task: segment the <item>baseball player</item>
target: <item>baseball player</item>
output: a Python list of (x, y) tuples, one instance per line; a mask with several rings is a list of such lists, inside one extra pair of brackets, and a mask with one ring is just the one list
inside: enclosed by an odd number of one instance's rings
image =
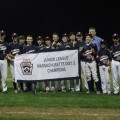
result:
[(97, 90), (97, 94), (101, 94), (100, 90), (99, 83), (98, 84), (99, 80), (97, 75), (96, 60), (95, 60), (97, 48), (96, 47), (92, 42), (92, 35), (88, 33), (84, 36), (86, 36), (86, 45), (84, 45), (84, 46), (80, 48), (80, 52), (84, 52), (83, 53), (85, 57), (86, 64), (85, 65), (86, 76), (88, 84), (89, 89), (90, 90), (86, 92), (89, 93), (93, 92), (92, 91), (91, 86), (91, 74), (93, 78), (93, 79), (95, 82)]
[(116, 33), (115, 32), (112, 36), (112, 39), (114, 43), (115, 44), (111, 46), (112, 60), (111, 66), (112, 72), (113, 87), (114, 91), (114, 95), (118, 95), (119, 93), (119, 86), (118, 77), (120, 77), (120, 41), (119, 43), (120, 38), (118, 34)]
[(111, 66), (111, 60), (110, 51), (107, 47), (106, 45), (107, 45), (106, 41), (104, 40), (102, 41), (101, 42), (101, 47), (99, 51), (98, 52), (98, 56), (97, 57), (99, 65), (100, 76), (101, 78), (101, 83), (103, 94), (107, 94), (110, 95), (111, 93), (110, 85), (110, 81), (109, 74)]
[[(69, 38), (70, 42), (69, 44), (73, 47), (71, 48), (74, 48), (76, 43), (77, 43), (76, 40), (76, 36), (74, 32), (72, 32), (69, 34)], [(70, 87), (71, 91), (75, 91), (75, 87), (74, 80), (70, 80)]]
[[(71, 49), (72, 47), (71, 43), (70, 45), (69, 42), (68, 35), (66, 33), (62, 35), (62, 39), (61, 44), (60, 43), (59, 49)], [(67, 80), (64, 80), (62, 84), (62, 92), (66, 92), (67, 88)]]
[[(80, 70), (80, 75), (81, 75), (81, 69), (82, 70), (84, 78), (84, 84), (86, 89), (88, 90), (88, 86), (86, 78), (85, 69), (85, 64), (84, 55), (83, 57), (80, 53), (79, 57), (80, 55), (80, 67), (81, 65)], [(75, 44), (75, 48), (80, 49), (80, 47), (82, 47), (86, 44), (84, 40), (83, 42), (83, 36), (82, 32), (77, 32), (76, 37), (77, 43)], [(80, 79), (76, 80), (76, 86), (75, 91), (82, 91), (82, 80), (81, 76), (80, 77)]]
[[(45, 47), (44, 43), (43, 38), (42, 36), (38, 36), (37, 38), (37, 42), (38, 46), (37, 47), (37, 51), (39, 52), (43, 51), (44, 47)], [(43, 82), (38, 82), (38, 86), (39, 92), (42, 92), (42, 85), (45, 83)], [(45, 85), (44, 84), (44, 86), (45, 86)]]
[[(95, 27), (91, 27), (89, 28), (89, 34), (91, 34), (92, 35), (92, 43), (95, 44), (97, 46), (97, 51), (99, 51), (100, 50), (100, 43), (102, 41), (102, 38), (98, 37), (96, 34), (97, 34), (96, 29)], [(97, 63), (97, 73), (98, 73), (98, 78), (99, 78), (99, 85), (101, 89), (101, 92), (102, 92), (102, 88), (101, 88), (101, 78), (100, 79), (99, 66), (98, 63)], [(94, 91), (94, 81), (93, 78), (91, 80), (92, 81), (92, 91)], [(96, 61), (97, 62), (97, 61)], [(91, 76), (92, 77), (92, 76)]]
[[(31, 43), (33, 43), (33, 37), (30, 35), (28, 35), (26, 39), (27, 45), (23, 47), (23, 52), (25, 53), (29, 53), (27, 54), (32, 53), (36, 53), (37, 51), (37, 47)], [(31, 92), (36, 93), (36, 82), (30, 81), (28, 82), (26, 82), (26, 90), (27, 92)]]
[(4, 40), (6, 36), (5, 32), (6, 31), (2, 30), (0, 32), (0, 66), (1, 78), (2, 88), (2, 92), (5, 93), (7, 92), (7, 63), (8, 49), (9, 51), (8, 47), (8, 43), (4, 41)]
[[(22, 46), (22, 50), (25, 45), (25, 36), (21, 35), (18, 37), (19, 44)], [(24, 90), (23, 82), (18, 82), (18, 90), (19, 92), (23, 92)]]
[[(50, 81), (45, 81), (45, 89), (46, 93), (51, 92), (53, 92), (54, 94), (55, 90), (55, 82), (54, 81), (48, 82)], [(43, 50), (44, 51), (48, 51), (55, 48), (52, 47), (52, 39), (48, 36), (46, 37), (45, 38), (45, 46)]]
[[(57, 49), (59, 48), (60, 44), (59, 40), (59, 36), (58, 33), (53, 33), (52, 38), (53, 42), (52, 43), (52, 48)], [(58, 82), (57, 80), (57, 91), (62, 91), (61, 81), (62, 82), (60, 79)], [(53, 80), (53, 84), (55, 88), (55, 82)]]
[(13, 80), (13, 82), (14, 92), (17, 93), (18, 92), (17, 88), (17, 84), (15, 80), (15, 76), (14, 65), (14, 59), (16, 55), (22, 53), (23, 52), (23, 48), (18, 42), (18, 37), (17, 33), (13, 33), (12, 36), (12, 40), (13, 40), (9, 45), (9, 55), (8, 59), (10, 60), (10, 67)]

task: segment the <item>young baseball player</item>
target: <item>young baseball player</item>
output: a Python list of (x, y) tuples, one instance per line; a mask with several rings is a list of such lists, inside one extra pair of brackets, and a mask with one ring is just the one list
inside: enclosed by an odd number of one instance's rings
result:
[(104, 40), (102, 41), (101, 42), (101, 47), (99, 51), (98, 52), (98, 56), (97, 57), (99, 65), (100, 76), (101, 78), (101, 83), (103, 94), (107, 94), (110, 95), (111, 93), (110, 85), (110, 81), (109, 74), (111, 66), (111, 60), (110, 51), (107, 47), (106, 45), (107, 45), (106, 41)]
[[(37, 42), (38, 46), (37, 47), (37, 51), (39, 52), (43, 51), (44, 47), (45, 47), (43, 37), (42, 36), (38, 36), (37, 38)], [(45, 83), (43, 82), (38, 82), (38, 87), (40, 94), (42, 91), (42, 85)]]
[[(53, 33), (52, 38), (53, 42), (52, 43), (52, 47), (55, 49), (59, 49), (60, 44), (59, 40), (59, 36), (58, 33)], [(62, 91), (61, 81), (62, 82), (60, 79), (58, 82), (57, 80), (57, 91)], [(53, 81), (53, 84), (55, 88), (55, 81)]]
[[(32, 53), (36, 53), (37, 51), (37, 47), (31, 43), (33, 43), (33, 37), (30, 35), (28, 35), (26, 39), (27, 44), (26, 45), (25, 47), (24, 45), (23, 52), (25, 53), (29, 53), (27, 54)], [(27, 90), (25, 91), (30, 92), (36, 93), (36, 82), (30, 81), (28, 82), (26, 82), (26, 84)]]
[(112, 77), (113, 83), (114, 95), (118, 95), (119, 93), (119, 84), (118, 80), (119, 78), (117, 77), (120, 77), (120, 41), (119, 43), (120, 38), (118, 34), (116, 33), (115, 32), (112, 36), (112, 39), (114, 43), (111, 47), (112, 59), (111, 67), (112, 71)]
[(0, 68), (1, 78), (2, 88), (2, 92), (5, 93), (7, 92), (7, 58), (9, 50), (8, 47), (8, 43), (4, 41), (4, 40), (6, 36), (5, 31), (1, 30), (0, 33)]
[(97, 75), (96, 60), (95, 59), (97, 52), (96, 53), (97, 49), (96, 47), (92, 42), (92, 35), (88, 33), (84, 36), (86, 36), (86, 45), (84, 45), (84, 46), (80, 48), (80, 53), (81, 51), (84, 55), (86, 63), (85, 66), (86, 76), (88, 84), (89, 90), (87, 93), (91, 93), (92, 92), (91, 85), (91, 74), (95, 82), (97, 90), (97, 94), (101, 94), (100, 89), (99, 82), (98, 84), (99, 80)]
[[(73, 47), (71, 48), (75, 48), (75, 44), (77, 43), (76, 40), (76, 36), (74, 32), (72, 32), (69, 34), (69, 38), (70, 42), (69, 44)], [(75, 87), (74, 80), (70, 80), (70, 87), (71, 91), (75, 91)]]
[(8, 58), (10, 61), (10, 67), (13, 80), (13, 82), (14, 92), (17, 93), (18, 92), (17, 88), (17, 84), (15, 80), (15, 76), (14, 65), (14, 59), (17, 54), (21, 54), (23, 52), (23, 48), (18, 42), (18, 37), (17, 33), (13, 33), (12, 36), (13, 43), (12, 41), (9, 45), (9, 58)]
[[(61, 44), (60, 43), (59, 49), (71, 49), (72, 47), (71, 43), (70, 45), (69, 42), (68, 35), (66, 33), (62, 35), (62, 39)], [(64, 80), (62, 84), (62, 92), (66, 92), (67, 88), (67, 80)]]
[[(102, 38), (101, 38), (97, 36), (97, 32), (95, 27), (91, 27), (89, 28), (89, 34), (91, 34), (92, 35), (92, 42), (94, 44), (97, 46), (97, 51), (99, 51), (100, 50), (100, 43), (102, 41)], [(102, 88), (101, 88), (101, 79), (100, 79), (99, 66), (98, 63), (97, 63), (97, 73), (98, 73), (98, 78), (99, 78), (99, 85), (102, 93)], [(92, 81), (92, 91), (94, 91), (94, 81), (93, 78), (91, 80)], [(97, 61), (96, 61), (97, 62)], [(92, 77), (92, 76), (91, 77)]]
[[(18, 37), (18, 41), (19, 43), (22, 47), (22, 50), (25, 45), (25, 36), (21, 35)], [(18, 92), (23, 92), (24, 90), (24, 86), (23, 82), (18, 82)]]
[[(50, 81), (45, 81), (45, 89), (46, 93), (51, 92), (53, 92), (54, 94), (55, 90), (55, 82), (54, 81), (48, 82)], [(44, 51), (48, 51), (55, 48), (52, 47), (52, 41), (50, 37), (48, 36), (46, 37), (45, 38), (45, 46), (43, 50)]]
[[(80, 79), (76, 80), (76, 84), (75, 91), (82, 91), (82, 84), (81, 71), (82, 70), (84, 78), (84, 84), (86, 89), (88, 90), (88, 86), (86, 78), (85, 69), (85, 63), (84, 56), (81, 55), (83, 54), (79, 54), (80, 58)], [(76, 37), (77, 43), (75, 44), (75, 48), (79, 49), (85, 45), (86, 44), (84, 40), (83, 42), (83, 36), (82, 32), (77, 32)]]

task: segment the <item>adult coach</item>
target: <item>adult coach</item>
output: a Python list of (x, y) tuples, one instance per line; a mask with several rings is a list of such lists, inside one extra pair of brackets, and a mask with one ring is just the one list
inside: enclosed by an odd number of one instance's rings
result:
[(4, 40), (6, 36), (5, 31), (1, 30), (3, 31), (0, 31), (0, 67), (1, 77), (2, 87), (2, 91), (3, 93), (7, 92), (7, 61), (8, 49), (8, 45)]

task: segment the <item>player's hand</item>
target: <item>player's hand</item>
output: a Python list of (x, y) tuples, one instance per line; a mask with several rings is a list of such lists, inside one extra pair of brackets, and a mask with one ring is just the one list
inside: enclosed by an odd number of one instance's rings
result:
[(66, 45), (66, 48), (70, 48), (70, 46), (68, 45)]
[(79, 52), (82, 52), (83, 48), (84, 47), (80, 47), (79, 50)]
[(95, 51), (92, 47), (91, 49), (94, 54), (95, 52)]

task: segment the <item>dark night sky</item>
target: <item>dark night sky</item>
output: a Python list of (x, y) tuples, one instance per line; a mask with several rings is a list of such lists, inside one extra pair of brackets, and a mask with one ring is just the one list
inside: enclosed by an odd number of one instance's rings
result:
[[(24, 35), (31, 34), (35, 37), (36, 37), (40, 34), (44, 35), (42, 36), (50, 35), (55, 32), (58, 32), (61, 36), (61, 34), (66, 32), (66, 33), (81, 31), (84, 33), (88, 32), (88, 27), (92, 26), (96, 27), (98, 36), (99, 36), (110, 41), (112, 33), (117, 32), (119, 33), (120, 23), (119, 13), (120, 9), (119, 5), (116, 1), (118, 0), (110, 0), (112, 1), (104, 0), (98, 0), (94, 1), (90, 0), (0, 0), (1, 11), (0, 24), (0, 29), (4, 29), (8, 35), (7, 39), (10, 39), (10, 37), (13, 32), (17, 32), (19, 35), (22, 34)], [(95, 2), (95, 6), (93, 3)]]

